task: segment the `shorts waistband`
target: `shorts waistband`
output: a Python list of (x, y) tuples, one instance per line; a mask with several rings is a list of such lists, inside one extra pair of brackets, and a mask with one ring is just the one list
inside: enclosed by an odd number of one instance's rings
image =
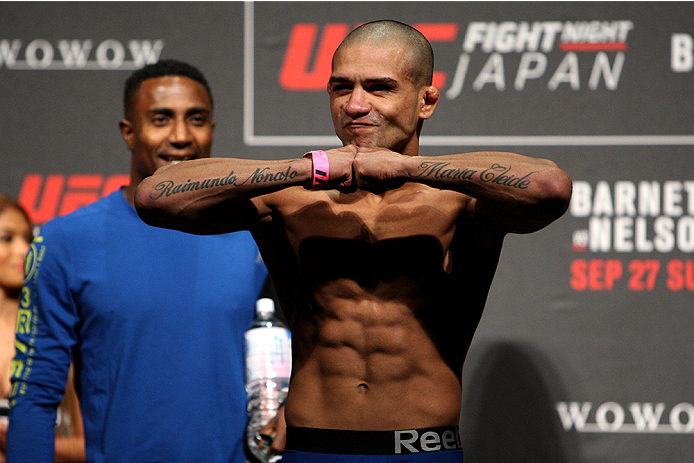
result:
[(323, 429), (288, 426), (286, 448), (291, 450), (315, 453), (363, 455), (389, 455), (410, 454), (462, 449), (458, 426), (451, 426), (385, 431), (363, 431)]

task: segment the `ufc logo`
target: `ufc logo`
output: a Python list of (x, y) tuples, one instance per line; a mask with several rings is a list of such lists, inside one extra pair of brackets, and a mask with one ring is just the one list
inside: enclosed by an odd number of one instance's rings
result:
[(129, 176), (124, 174), (117, 174), (106, 177), (100, 174), (74, 174), (66, 176), (65, 174), (49, 174), (45, 178), (39, 174), (27, 174), (23, 180), (18, 199), (20, 203), (27, 211), (32, 222), (37, 225), (42, 224), (56, 216), (65, 215), (85, 205), (89, 204), (129, 183)]
[[(293, 25), (279, 77), (279, 83), (282, 88), (289, 91), (321, 91), (325, 89), (331, 72), (331, 63), (334, 52), (341, 42), (351, 30), (348, 24), (340, 23), (330, 23), (325, 25), (319, 38), (319, 25), (314, 23), (303, 23)], [(459, 26), (455, 23), (419, 23), (412, 26), (418, 30), (431, 42), (452, 42), (457, 38)], [(433, 85), (441, 89), (446, 84), (446, 73), (439, 71), (434, 71), (433, 80)], [(308, 69), (312, 61), (313, 67)]]

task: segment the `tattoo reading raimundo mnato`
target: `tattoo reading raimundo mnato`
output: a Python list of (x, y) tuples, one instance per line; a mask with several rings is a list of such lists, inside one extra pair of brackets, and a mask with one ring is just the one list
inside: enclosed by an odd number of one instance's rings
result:
[(299, 174), (289, 166), (286, 171), (276, 172), (271, 172), (269, 167), (257, 168), (250, 176), (244, 180), (240, 181), (233, 170), (225, 177), (210, 178), (199, 181), (193, 181), (189, 179), (184, 183), (177, 183), (173, 181), (164, 181), (157, 184), (154, 189), (159, 193), (156, 195), (150, 197), (155, 200), (165, 196), (169, 196), (189, 191), (209, 189), (227, 185), (239, 187), (247, 183), (274, 183), (293, 179)]

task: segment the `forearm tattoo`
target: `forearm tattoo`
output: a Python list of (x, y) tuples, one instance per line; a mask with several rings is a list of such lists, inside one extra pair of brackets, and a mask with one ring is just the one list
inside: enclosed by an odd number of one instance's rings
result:
[(178, 183), (171, 180), (163, 181), (155, 185), (156, 194), (151, 195), (151, 199), (155, 200), (165, 196), (169, 196), (191, 191), (196, 191), (225, 186), (239, 187), (248, 184), (268, 184), (279, 183), (296, 178), (300, 174), (289, 166), (286, 171), (271, 172), (269, 166), (257, 169), (246, 178), (241, 181), (233, 170), (226, 176), (193, 181), (189, 179), (182, 183)]
[(420, 172), (416, 174), (410, 174), (410, 178), (429, 179), (472, 180), (479, 179), (479, 181), (487, 183), (492, 183), (518, 189), (527, 189), (531, 183), (530, 176), (536, 172), (530, 172), (520, 177), (510, 172), (511, 166), (507, 167), (495, 163), (490, 167), (480, 171), (473, 169), (450, 167), (450, 163), (446, 162), (442, 162), (424, 161), (419, 166)]

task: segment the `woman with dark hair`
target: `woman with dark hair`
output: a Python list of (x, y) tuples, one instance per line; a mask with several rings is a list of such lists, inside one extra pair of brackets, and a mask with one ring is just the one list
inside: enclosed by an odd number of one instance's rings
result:
[[(27, 213), (15, 199), (5, 194), (0, 193), (0, 463), (5, 461), (4, 451), (5, 437), (8, 425), (8, 400), (11, 386), (10, 377), (12, 360), (15, 354), (15, 329), (24, 277), (24, 262), (33, 237), (31, 221)], [(82, 428), (82, 420), (71, 374), (67, 386), (66, 394), (62, 404), (56, 431), (56, 447), (55, 462), (73, 463), (85, 461), (84, 439)]]
[(24, 260), (33, 237), (32, 226), (28, 216), (24, 209), (12, 198), (4, 194), (0, 194), (0, 398), (4, 399), (9, 396), (10, 388), (10, 369), (14, 351), (15, 328), (24, 275)]

